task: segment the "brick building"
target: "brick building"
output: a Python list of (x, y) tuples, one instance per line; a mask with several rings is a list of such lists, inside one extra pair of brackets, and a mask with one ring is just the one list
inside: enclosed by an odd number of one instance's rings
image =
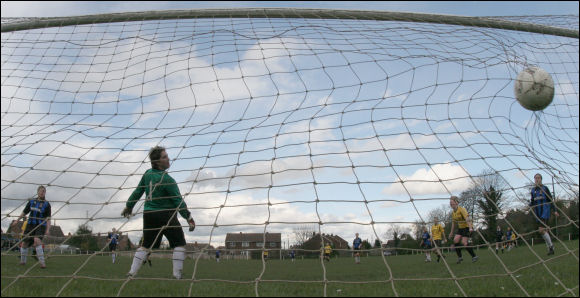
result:
[[(266, 233), (265, 235), (262, 233), (243, 233), (228, 233), (225, 240), (226, 250), (222, 254), (241, 255), (246, 255), (256, 259), (261, 257), (263, 250), (268, 250), (269, 258), (280, 258), (281, 242), (281, 233)], [(264, 235), (265, 237), (265, 243), (264, 240)]]

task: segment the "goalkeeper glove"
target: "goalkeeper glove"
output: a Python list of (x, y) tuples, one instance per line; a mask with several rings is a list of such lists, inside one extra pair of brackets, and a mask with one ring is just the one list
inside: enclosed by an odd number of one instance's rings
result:
[(189, 226), (189, 230), (190, 232), (194, 231), (195, 227), (195, 223), (194, 219), (193, 219), (190, 214), (190, 216), (187, 220)]
[(126, 207), (125, 206), (124, 210), (123, 210), (121, 215), (124, 217), (128, 218), (130, 217), (132, 212), (132, 208)]

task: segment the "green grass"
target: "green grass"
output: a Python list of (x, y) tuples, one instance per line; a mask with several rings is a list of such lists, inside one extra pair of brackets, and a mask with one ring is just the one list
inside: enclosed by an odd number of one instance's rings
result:
[[(262, 262), (258, 260), (223, 260), (218, 264), (211, 260), (199, 260), (195, 280), (171, 280), (172, 265), (170, 259), (153, 259), (153, 267), (142, 266), (137, 279), (127, 282), (125, 275), (132, 261), (127, 257), (119, 257), (117, 264), (112, 264), (109, 256), (95, 256), (72, 278), (73, 273), (87, 260), (88, 256), (51, 256), (47, 263), (48, 269), (40, 270), (31, 257), (27, 266), (18, 266), (19, 259), (14, 255), (2, 255), (2, 296), (54, 296), (65, 286), (60, 296), (116, 296), (124, 283), (120, 296), (187, 296), (191, 287), (193, 296), (255, 296), (256, 279), (262, 271)], [(575, 254), (566, 254), (560, 243), (556, 244), (556, 256), (543, 264), (531, 265), (539, 261), (526, 246), (498, 255), (509, 270), (521, 269), (509, 276), (494, 254), (487, 250), (481, 249), (477, 252), (480, 257), (479, 263), (472, 263), (468, 254), (464, 251), (464, 263), (457, 265), (455, 254), (448, 254), (447, 260), (461, 287), (468, 296), (524, 296), (525, 294), (515, 282), (514, 277), (531, 296), (558, 296), (566, 291), (548, 271), (545, 266), (575, 294), (567, 294), (563, 296), (579, 296), (578, 286), (579, 282), (578, 241), (564, 242)], [(387, 256), (388, 263), (393, 273), (394, 282), (386, 282), (390, 277), (381, 257), (362, 257), (362, 264), (355, 265), (352, 258), (337, 258), (326, 264), (326, 296), (395, 296), (394, 288), (398, 296), (462, 296), (460, 289), (451, 278), (450, 273), (442, 263), (424, 263), (424, 255)], [(288, 260), (268, 260), (264, 274), (258, 284), (259, 296), (324, 296), (323, 267), (318, 259), (298, 259), (293, 263)], [(191, 278), (194, 268), (194, 260), (188, 259), (184, 265), (184, 277)], [(545, 245), (538, 245), (533, 248), (542, 259), (547, 259)]]

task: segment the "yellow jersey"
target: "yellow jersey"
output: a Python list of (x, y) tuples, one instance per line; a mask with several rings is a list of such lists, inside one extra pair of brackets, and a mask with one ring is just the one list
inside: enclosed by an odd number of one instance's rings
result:
[(326, 245), (324, 248), (324, 250), (326, 254), (330, 254), (332, 249), (331, 250), (331, 246), (330, 245)]
[(442, 240), (444, 231), (443, 226), (442, 228), (441, 224), (436, 224), (438, 225), (433, 225), (431, 229), (431, 233), (433, 240)]
[(515, 240), (517, 238), (515, 234), (516, 233), (512, 233), (511, 238), (511, 240)]
[(461, 229), (466, 228), (470, 227), (469, 226), (467, 222), (468, 213), (464, 207), (458, 206), (457, 210), (452, 212), (452, 220), (457, 223), (458, 223), (458, 227)]

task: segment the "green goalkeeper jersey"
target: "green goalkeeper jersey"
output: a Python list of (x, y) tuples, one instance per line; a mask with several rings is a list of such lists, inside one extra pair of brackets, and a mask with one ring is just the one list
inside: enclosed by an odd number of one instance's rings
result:
[(185, 219), (189, 218), (190, 214), (186, 204), (183, 200), (176, 182), (166, 171), (154, 169), (150, 169), (145, 172), (140, 181), (138, 187), (134, 190), (126, 204), (131, 210), (144, 193), (146, 193), (146, 201), (144, 207), (144, 211), (169, 210), (179, 208), (179, 212)]

